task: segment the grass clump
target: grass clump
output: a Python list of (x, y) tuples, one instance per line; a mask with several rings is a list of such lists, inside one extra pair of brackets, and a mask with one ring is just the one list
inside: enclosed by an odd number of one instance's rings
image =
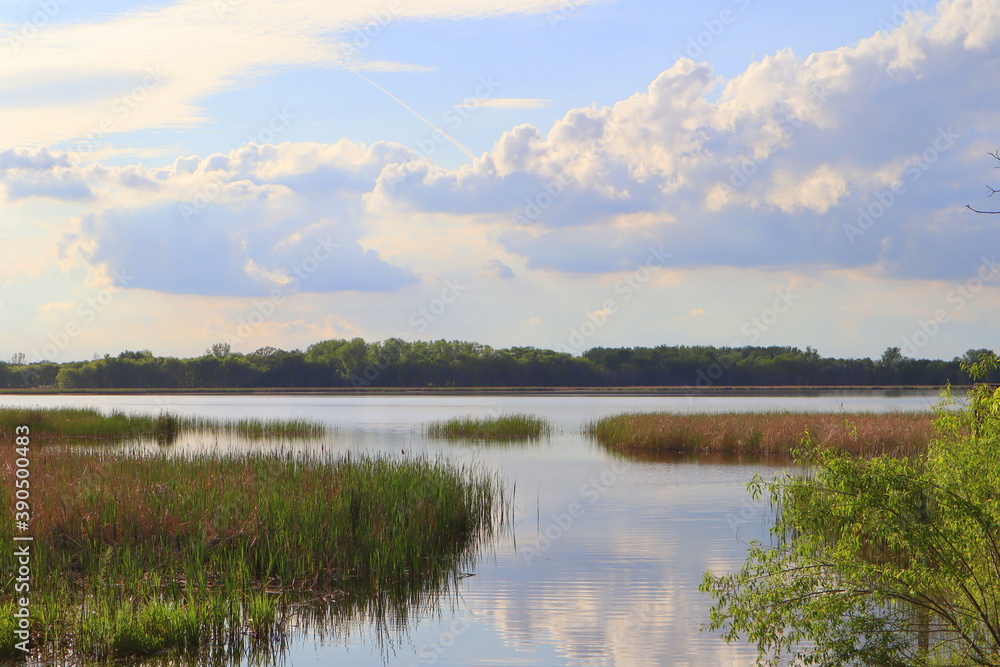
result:
[(536, 439), (551, 432), (551, 426), (545, 419), (532, 415), (520, 413), (515, 413), (498, 416), (478, 418), (471, 416), (464, 416), (430, 423), (426, 429), (428, 436), (449, 439), (469, 439), (500, 442), (505, 441), (518, 441)]
[[(479, 544), (503, 523), (504, 492), (496, 478), (471, 468), (422, 459), (400, 461), (374, 457), (345, 457), (332, 463), (303, 455), (258, 453), (222, 458), (200, 455), (187, 457), (109, 452), (93, 456), (73, 448), (47, 447), (33, 451), (31, 486), (34, 491), (31, 530), (36, 548), (32, 565), (33, 646), (54, 659), (70, 655), (101, 659), (175, 652), (228, 650), (235, 646), (269, 646), (293, 624), (308, 625), (309, 614), (345, 616), (351, 611), (378, 609), (398, 621), (413, 604), (426, 604), (469, 564)], [(14, 560), (10, 548), (0, 553), (0, 611), (12, 605)], [(0, 483), (0, 504), (13, 505), (13, 479)], [(12, 544), (12, 522), (0, 522), (0, 540)], [(12, 631), (0, 618), (0, 640)]]
[(756, 456), (789, 456), (799, 447), (805, 433), (809, 433), (811, 440), (821, 446), (859, 455), (913, 455), (923, 452), (934, 435), (933, 414), (916, 412), (866, 413), (729, 412), (685, 414), (663, 413), (630, 413), (601, 418), (588, 425), (587, 432), (605, 446), (618, 451), (635, 455), (688, 453), (697, 454), (713, 453)]
[(318, 437), (327, 433), (327, 427), (321, 423), (300, 419), (244, 419), (224, 420), (202, 417), (186, 417), (164, 412), (156, 416), (124, 413), (116, 410), (106, 414), (94, 408), (36, 408), (0, 407), (0, 438), (13, 438), (17, 426), (29, 425), (33, 440), (92, 439), (116, 441), (149, 438), (172, 442), (184, 431), (223, 433), (254, 439), (269, 437)]

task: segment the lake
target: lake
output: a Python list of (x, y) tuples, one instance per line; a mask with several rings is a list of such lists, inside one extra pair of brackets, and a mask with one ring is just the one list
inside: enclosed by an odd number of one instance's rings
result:
[[(497, 472), (516, 489), (513, 529), (483, 549), (474, 568), (435, 609), (421, 610), (407, 627), (387, 632), (362, 621), (324, 637), (303, 633), (291, 636), (285, 657), (289, 665), (521, 665), (525, 666), (598, 665), (744, 666), (752, 662), (755, 652), (746, 646), (729, 646), (716, 636), (698, 631), (707, 614), (709, 598), (696, 590), (706, 569), (719, 573), (739, 568), (750, 540), (766, 540), (772, 514), (768, 505), (751, 502), (744, 486), (756, 472), (766, 477), (781, 470), (773, 465), (699, 461), (631, 462), (609, 453), (580, 432), (589, 420), (626, 411), (690, 411), (759, 410), (856, 411), (927, 410), (936, 402), (936, 393), (830, 393), (806, 396), (746, 396), (682, 397), (581, 395), (363, 396), (1, 396), (4, 405), (85, 406), (156, 414), (166, 409), (178, 414), (220, 417), (299, 417), (323, 421), (336, 428), (322, 443), (278, 443), (273, 446), (318, 449), (336, 455), (348, 452), (385, 453), (394, 456), (442, 456)], [(421, 430), (425, 422), (462, 415), (480, 416), (525, 411), (552, 420), (553, 434), (536, 444), (489, 446), (451, 444), (426, 438)], [(175, 445), (179, 451), (244, 447), (248, 444), (193, 438)]]

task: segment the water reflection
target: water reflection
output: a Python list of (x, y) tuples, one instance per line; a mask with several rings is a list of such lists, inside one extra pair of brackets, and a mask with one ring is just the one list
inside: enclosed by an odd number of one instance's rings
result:
[[(767, 478), (788, 463), (782, 460), (697, 456), (623, 457), (582, 435), (583, 425), (604, 415), (639, 410), (836, 409), (861, 410), (921, 409), (935, 402), (929, 395), (890, 397), (881, 394), (864, 397), (825, 395), (811, 398), (739, 397), (691, 400), (679, 397), (527, 397), (523, 396), (401, 397), (171, 397), (169, 409), (190, 414), (222, 417), (269, 416), (320, 419), (339, 429), (319, 440), (288, 439), (257, 443), (213, 435), (179, 438), (169, 449), (184, 454), (208, 451), (226, 454), (264, 447), (334, 457), (347, 453), (378, 453), (395, 457), (424, 456), (478, 463), (517, 486), (511, 531), (476, 553), (476, 560), (454, 570), (476, 576), (447, 578), (440, 592), (409, 608), (403, 624), (390, 617), (368, 618), (364, 609), (312, 625), (303, 622), (289, 629), (280, 659), (290, 665), (398, 665), (404, 667), (420, 665), (681, 665), (692, 666), (749, 665), (756, 655), (750, 646), (727, 646), (719, 637), (699, 632), (711, 600), (696, 589), (704, 571), (731, 572), (740, 568), (750, 539), (765, 539), (774, 517), (769, 506), (752, 502), (744, 487), (756, 472)], [(465, 414), (491, 415), (497, 411), (531, 412), (552, 420), (555, 433), (536, 442), (502, 446), (434, 441), (423, 436), (422, 424)], [(58, 397), (58, 405), (70, 399), (156, 413), (164, 406), (152, 397)], [(161, 446), (147, 442), (139, 446), (156, 450)], [(241, 664), (257, 664), (248, 656)]]
[[(436, 613), (492, 541), (509, 530), (509, 502), (501, 485), (490, 475), (453, 465), (437, 466), (422, 461), (396, 469), (378, 458), (357, 462), (348, 457), (332, 470), (306, 457), (245, 456), (225, 466), (216, 457), (142, 457), (161, 445), (150, 439), (142, 449), (121, 450), (118, 445), (95, 446), (93, 440), (38, 446), (36, 488), (66, 490), (62, 498), (50, 491), (35, 504), (37, 546), (44, 566), (36, 570), (32, 583), (44, 595), (35, 606), (61, 629), (45, 638), (43, 658), (65, 663), (68, 649), (101, 656), (143, 653), (164, 645), (195, 644), (199, 663), (234, 664), (271, 660), (293, 634), (349, 641), (349, 629), (364, 626), (373, 647), (387, 651), (415, 620)], [(0, 554), (0, 571), (12, 571), (11, 557)], [(298, 488), (302, 500), (289, 503)], [(158, 501), (147, 506), (147, 494)], [(175, 526), (165, 536), (164, 525)]]
[(780, 467), (788, 464), (794, 459), (789, 455), (746, 454), (722, 451), (711, 451), (696, 453), (649, 449), (633, 449), (623, 450), (598, 442), (599, 447), (606, 451), (608, 456), (625, 461), (649, 463), (670, 463), (695, 465), (704, 464), (749, 466)]
[(488, 586), (483, 580), (462, 595), (467, 605), (495, 626), (506, 646), (531, 654), (535, 659), (522, 664), (623, 665), (698, 665), (747, 664), (754, 654), (746, 647), (729, 647), (713, 636), (699, 633), (698, 626), (707, 619), (706, 598), (696, 589), (704, 570), (731, 571), (739, 565), (746, 540), (759, 536), (769, 523), (767, 506), (743, 508), (741, 467), (702, 465), (697, 471), (682, 463), (651, 469), (644, 465), (620, 466), (599, 498), (588, 499), (597, 486), (585, 486), (611, 467), (585, 475), (575, 494), (584, 511), (569, 526), (560, 514), (569, 508), (543, 502), (540, 521), (519, 532), (518, 547)]

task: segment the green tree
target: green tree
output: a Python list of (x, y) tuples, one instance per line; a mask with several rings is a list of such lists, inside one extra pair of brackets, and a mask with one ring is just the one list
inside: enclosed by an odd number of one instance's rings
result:
[(143, 350), (137, 351), (125, 350), (118, 355), (118, 359), (124, 359), (137, 360), (150, 359), (155, 358), (153, 354), (148, 348)]
[(206, 350), (206, 356), (212, 356), (221, 359), (228, 357), (231, 353), (231, 345), (228, 343), (220, 342), (214, 344)]
[[(706, 574), (701, 588), (715, 598), (708, 628), (722, 632), (726, 641), (750, 641), (758, 647), (758, 665), (779, 665), (789, 661), (820, 666), (871, 665), (918, 667), (934, 665), (1000, 665), (1000, 476), (995, 465), (1000, 456), (1000, 392), (979, 382), (964, 405), (956, 406), (948, 388), (936, 421), (940, 435), (923, 457), (907, 458), (881, 457), (866, 459), (810, 448), (807, 438), (800, 462), (810, 467), (810, 475), (782, 475), (767, 482), (757, 477), (748, 487), (755, 497), (768, 496), (778, 509), (770, 545), (754, 543), (740, 572), (727, 575)], [(997, 364), (995, 356), (966, 369), (978, 380)]]
[(81, 371), (77, 368), (65, 366), (59, 370), (56, 379), (56, 383), (59, 388), (64, 389), (71, 389), (86, 386), (83, 382)]
[(880, 358), (879, 365), (884, 368), (891, 371), (896, 370), (904, 360), (905, 358), (899, 347), (888, 347)]

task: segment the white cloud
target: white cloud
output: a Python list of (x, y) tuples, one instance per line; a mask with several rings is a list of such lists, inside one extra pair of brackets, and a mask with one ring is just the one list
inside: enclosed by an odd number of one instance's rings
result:
[[(525, 258), (527, 267), (576, 272), (607, 272), (638, 265), (650, 244), (664, 244), (681, 266), (791, 266), (864, 267), (871, 272), (910, 278), (958, 277), (979, 263), (980, 248), (997, 247), (1000, 231), (961, 208), (964, 187), (989, 176), (988, 148), (1000, 117), (988, 82), (1000, 75), (1000, 1), (942, 1), (937, 16), (916, 12), (897, 30), (802, 59), (789, 50), (766, 57), (729, 81), (716, 76), (708, 65), (682, 59), (658, 76), (646, 90), (610, 106), (569, 110), (546, 134), (527, 124), (512, 129), (497, 140), (492, 150), (460, 169), (445, 170), (427, 161), (392, 167), (382, 174), (372, 202), (457, 215), (491, 216), (500, 229), (494, 234), (505, 250)], [(624, 223), (639, 217), (646, 222), (639, 228)], [(850, 233), (860, 220), (864, 234)]]
[(310, 144), (250, 145), (221, 156), (179, 158), (169, 167), (147, 170), (140, 167), (77, 167), (64, 170), (69, 174), (85, 174), (93, 185), (97, 201), (64, 236), (61, 247), (62, 256), (80, 261), (94, 272), (121, 271), (137, 276), (129, 287), (172, 293), (216, 295), (260, 295), (276, 290), (317, 292), (395, 290), (416, 280), (409, 271), (386, 262), (376, 250), (361, 244), (365, 232), (361, 219), (362, 197), (386, 162), (410, 156), (404, 148), (380, 143), (369, 147), (344, 141), (331, 145)]
[(507, 280), (515, 277), (514, 271), (507, 265), (498, 259), (490, 259), (484, 266), (481, 275), (483, 276)]
[(541, 108), (548, 106), (551, 100), (539, 98), (468, 98), (462, 101), (457, 105), (467, 108), (487, 108), (509, 110), (519, 110)]
[[(557, 9), (565, 0), (483, 0), (473, 3), (450, 0), (432, 0), (416, 3), (363, 0), (348, 3), (311, 0), (289, 3), (278, 0), (182, 0), (163, 7), (124, 12), (104, 21), (44, 26), (34, 37), (4, 45), (4, 68), (0, 76), (0, 88), (16, 101), (5, 105), (0, 96), (0, 145), (48, 145), (57, 141), (150, 128), (190, 127), (206, 122), (198, 103), (207, 96), (251, 84), (259, 77), (291, 67), (340, 67), (349, 61), (353, 68), (396, 71), (422, 69), (414, 64), (364, 60), (364, 49), (351, 49), (359, 34), (371, 42), (388, 24), (413, 20), (479, 18), (508, 14), (536, 14)], [(77, 95), (54, 96), (44, 92), (55, 90), (80, 91)]]
[[(398, 262), (410, 246), (433, 258), (503, 278), (513, 271), (495, 257), (517, 256), (528, 269), (575, 273), (611, 273), (636, 268), (658, 247), (672, 254), (672, 268), (715, 266), (789, 268), (811, 265), (905, 278), (961, 279), (979, 263), (982, 249), (997, 247), (1000, 234), (992, 223), (961, 208), (963, 192), (979, 193), (978, 184), (993, 173), (987, 156), (1000, 115), (987, 82), (999, 75), (1000, 0), (942, 2), (937, 16), (914, 14), (898, 30), (803, 59), (788, 50), (766, 57), (728, 81), (716, 76), (708, 65), (682, 59), (656, 77), (646, 90), (610, 106), (570, 109), (546, 134), (529, 125), (516, 126), (498, 138), (491, 150), (458, 169), (446, 169), (398, 144), (353, 142), (250, 145), (225, 154), (177, 158), (170, 167), (79, 165), (64, 153), (24, 149), (0, 151), (0, 183), (8, 203), (44, 198), (78, 203), (85, 211), (62, 245), (65, 257), (78, 259), (94, 271), (123, 267), (142, 274), (135, 286), (167, 292), (214, 294), (259, 294), (292, 282), (294, 270), (325, 238), (339, 245), (336, 256), (294, 287), (310, 291), (395, 290), (417, 279), (414, 266)], [(305, 22), (305, 44), (324, 39), (310, 29), (363, 19), (361, 9), (329, 10), (307, 3), (289, 11)], [(263, 25), (256, 9), (275, 19), (272, 49), (291, 22), (263, 1), (230, 18), (234, 28), (251, 31)], [(136, 31), (155, 14), (170, 26), (203, 10), (181, 3), (163, 11), (122, 17), (102, 30), (137, 20)], [(413, 10), (451, 17), (467, 11), (501, 12), (500, 4), (464, 11), (457, 3), (441, 2)], [(554, 3), (523, 3), (510, 11), (540, 11)], [(288, 59), (302, 57), (301, 45), (289, 50)]]
[(43, 312), (62, 311), (73, 310), (76, 306), (76, 304), (72, 302), (49, 302), (51, 303), (42, 304), (37, 306), (38, 310)]

